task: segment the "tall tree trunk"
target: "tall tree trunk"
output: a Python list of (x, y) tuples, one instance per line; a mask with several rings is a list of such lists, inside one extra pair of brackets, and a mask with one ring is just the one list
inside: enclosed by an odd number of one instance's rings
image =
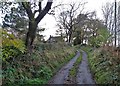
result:
[(72, 34), (69, 34), (69, 37), (68, 42), (71, 43), (71, 40)]
[[(31, 3), (29, 2), (22, 2), (22, 4), (25, 9), (27, 14), (28, 14), (29, 22), (29, 27), (28, 32), (26, 36), (26, 40), (25, 44), (29, 51), (29, 49), (31, 49), (33, 43), (35, 38), (37, 28), (38, 24), (48, 12), (51, 8), (53, 0), (48, 0), (46, 5), (44, 9), (41, 9), (41, 2), (39, 2), (38, 7), (39, 5), (39, 9), (38, 10), (34, 10), (34, 12), (32, 12)], [(39, 14), (36, 18), (34, 17), (36, 12), (36, 11), (40, 13)]]
[[(29, 50), (32, 46), (33, 42), (35, 38), (37, 27), (37, 25), (35, 21), (33, 22), (29, 22), (29, 29), (26, 36), (26, 40), (25, 44)], [(30, 48), (30, 46), (31, 46), (31, 47)]]
[(68, 42), (71, 43), (72, 35), (72, 27), (70, 27), (69, 31), (69, 35)]
[(116, 41), (117, 43), (116, 39), (117, 41), (117, 33), (116, 28), (117, 30), (116, 23), (117, 22), (116, 15), (116, 8), (117, 10), (116, 0), (115, 1), (115, 15), (113, 16), (115, 16), (114, 20), (115, 24), (115, 48), (117, 44)]

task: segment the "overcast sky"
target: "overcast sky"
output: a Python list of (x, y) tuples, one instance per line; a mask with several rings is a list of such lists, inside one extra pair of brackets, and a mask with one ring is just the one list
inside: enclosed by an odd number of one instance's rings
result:
[[(85, 11), (96, 11), (97, 13), (97, 17), (101, 19), (103, 18), (101, 9), (103, 5), (105, 5), (106, 2), (114, 2), (114, 0), (82, 0), (88, 2), (85, 6)], [(46, 40), (49, 36), (50, 35), (55, 35), (57, 27), (55, 26), (56, 24), (55, 18), (49, 15), (46, 15), (42, 21), (41, 21), (39, 25), (46, 28), (46, 31), (43, 33), (41, 34), (46, 35)], [(74, 1), (78, 2), (81, 0), (61, 0), (61, 2), (67, 3), (71, 3), (69, 2), (73, 1), (76, 2)], [(55, 2), (53, 5), (56, 4)], [(120, 0), (116, 0), (119, 1), (120, 1)]]
[[(55, 18), (47, 14), (42, 20), (39, 24), (40, 27), (42, 27), (46, 28), (46, 32), (45, 30), (44, 33), (41, 34), (46, 35), (46, 39), (51, 35), (55, 35), (57, 27), (56, 28), (56, 23)], [(83, 1), (88, 2), (85, 6), (85, 10), (83, 11), (96, 11), (97, 12), (97, 16), (98, 18), (102, 19), (102, 13), (101, 9), (103, 5), (105, 5), (106, 2), (114, 2), (114, 0), (82, 0)], [(53, 5), (53, 7), (59, 3), (61, 2), (64, 3), (69, 3), (73, 1), (76, 2), (80, 2), (81, 0), (54, 0), (52, 7)], [(0, 24), (2, 22), (0, 17)], [(117, 0), (117, 2), (120, 1), (120, 0)]]

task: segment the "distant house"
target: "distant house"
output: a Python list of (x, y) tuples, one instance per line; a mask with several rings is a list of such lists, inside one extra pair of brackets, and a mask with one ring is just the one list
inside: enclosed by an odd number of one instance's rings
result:
[(52, 36), (50, 35), (49, 39), (46, 41), (49, 43), (53, 43), (62, 42), (63, 40), (64, 39), (60, 36)]

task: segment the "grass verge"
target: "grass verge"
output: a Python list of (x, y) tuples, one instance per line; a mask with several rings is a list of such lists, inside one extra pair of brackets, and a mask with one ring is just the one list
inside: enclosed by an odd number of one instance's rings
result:
[(102, 47), (94, 49), (92, 47), (88, 46), (84, 47), (81, 48), (88, 53), (88, 57), (90, 58), (88, 58), (91, 71), (96, 82), (96, 84), (120, 84), (120, 58), (118, 57), (116, 57), (112, 55), (111, 54), (107, 49), (107, 51), (103, 48)]
[(66, 63), (72, 58), (73, 58), (77, 49), (75, 47), (71, 47), (65, 44), (61, 43), (57, 44), (58, 43), (54, 44), (42, 44), (36, 46), (32, 54), (27, 53), (14, 58), (15, 59), (10, 59), (6, 62), (1, 63), (3, 64), (2, 70), (3, 69), (2, 73), (3, 77), (2, 76), (3, 85), (12, 86), (10, 85), (15, 86), (13, 85), (17, 86), (22, 85), (22, 86), (27, 85), (37, 85), (46, 84), (57, 71)]

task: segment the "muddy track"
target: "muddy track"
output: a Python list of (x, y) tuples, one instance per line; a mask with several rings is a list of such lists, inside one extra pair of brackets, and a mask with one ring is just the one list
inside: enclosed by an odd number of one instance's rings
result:
[[(81, 50), (82, 58), (82, 60), (78, 68), (77, 75), (76, 74), (76, 78), (75, 82), (76, 80), (75, 84), (95, 84), (95, 81), (94, 81), (90, 72), (89, 66), (88, 65), (88, 61), (86, 52), (85, 52)], [(48, 83), (49, 84), (65, 84), (65, 82), (68, 78), (69, 72), (71, 68), (72, 68), (78, 57), (80, 57), (80, 53), (79, 50), (76, 54), (76, 56), (72, 59), (64, 66), (59, 70), (56, 74)]]
[(48, 84), (64, 84), (64, 83), (66, 80), (68, 76), (69, 72), (69, 71), (73, 66), (73, 65), (76, 61), (79, 56), (80, 56), (80, 52), (79, 51), (75, 54), (77, 55), (72, 59), (64, 66), (60, 69), (56, 75), (52, 78), (53, 79), (49, 81)]
[(77, 84), (95, 84), (95, 81), (94, 81), (92, 76), (90, 72), (89, 66), (88, 65), (88, 61), (86, 52), (85, 52), (81, 50), (82, 54), (82, 60), (80, 65), (79, 66), (77, 76), (76, 75), (76, 80)]

